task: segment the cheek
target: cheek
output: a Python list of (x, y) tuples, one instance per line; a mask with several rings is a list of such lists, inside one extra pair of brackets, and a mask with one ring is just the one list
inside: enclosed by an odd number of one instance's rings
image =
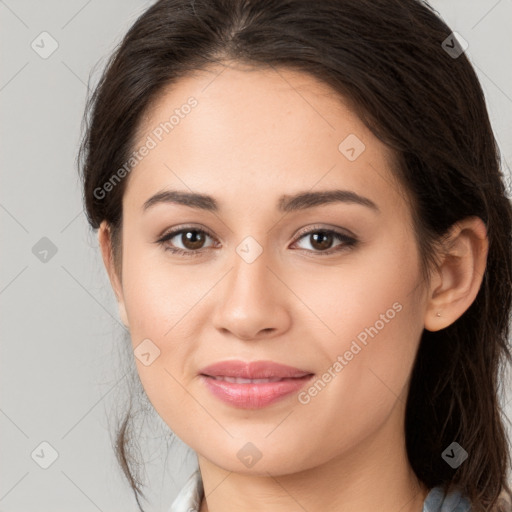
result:
[[(406, 389), (422, 329), (420, 318), (416, 308), (407, 301), (393, 301), (397, 296), (391, 295), (380, 302), (373, 297), (366, 314), (359, 313), (358, 320), (338, 321), (337, 327), (342, 334), (333, 342), (325, 342), (323, 347), (328, 355), (328, 362), (309, 388), (305, 388), (299, 399), (307, 427), (316, 433), (316, 438), (322, 440), (319, 445), (327, 448), (326, 457), (329, 450), (341, 452), (362, 441), (383, 426), (395, 405), (406, 402)], [(336, 429), (331, 428), (336, 423)]]
[(127, 256), (123, 261), (123, 287), (125, 303), (131, 332), (148, 337), (171, 339), (180, 330), (176, 328), (197, 303), (204, 291), (207, 282), (200, 286), (195, 272), (185, 265), (173, 265), (166, 260), (163, 249), (146, 248), (140, 243), (125, 244)]
[[(416, 246), (411, 236), (398, 228), (397, 232), (372, 244), (372, 248), (364, 248), (347, 256), (340, 265), (309, 270), (293, 277), (293, 291), (305, 301), (311, 313), (308, 318), (319, 327), (324, 335), (319, 338), (331, 361), (339, 354), (349, 350), (352, 342), (356, 339), (362, 347), (369, 346), (371, 340), (385, 340), (388, 352), (384, 351), (378, 355), (386, 360), (402, 348), (406, 351), (412, 344), (413, 350), (417, 336), (422, 330), (422, 311), (419, 261)], [(356, 359), (364, 360), (364, 356)]]
[[(323, 334), (316, 337), (317, 351), (324, 363), (315, 386), (305, 390), (301, 400), (310, 410), (311, 418), (318, 418), (318, 428), (322, 429), (322, 424), (331, 425), (333, 417), (342, 418), (347, 414), (358, 419), (360, 428), (369, 428), (387, 414), (406, 385), (411, 371), (423, 327), (423, 316), (418, 286), (420, 275), (416, 247), (410, 238), (394, 236), (394, 244), (381, 244), (378, 249), (366, 253), (331, 272), (330, 279), (326, 281), (325, 276), (311, 277), (307, 284), (302, 286), (297, 281), (294, 289), (298, 295), (307, 298), (305, 302), (321, 321), (313, 319)], [(344, 430), (347, 424), (342, 422), (340, 429)], [(327, 430), (324, 435), (333, 435)]]
[[(190, 279), (180, 278), (184, 272), (171, 272), (160, 266), (141, 264), (142, 259), (137, 259), (133, 253), (133, 267), (126, 273), (125, 294), (125, 301), (136, 366), (145, 393), (159, 415), (177, 435), (186, 437), (190, 416), (183, 424), (177, 411), (190, 410), (190, 396), (187, 390), (190, 384), (192, 370), (195, 366), (194, 359), (198, 346), (198, 338), (193, 335), (190, 324), (194, 308), (201, 294), (194, 294)], [(149, 357), (140, 356), (149, 353)], [(129, 259), (126, 268), (130, 267)]]
[[(314, 381), (298, 395), (298, 404), (295, 408), (293, 434), (298, 440), (307, 438), (310, 445), (310, 452), (305, 454), (306, 464), (319, 464), (336, 454), (348, 452), (355, 446), (364, 446), (368, 439), (387, 424), (400, 433), (403, 421), (396, 415), (388, 422), (393, 411), (405, 406), (408, 381), (422, 330), (421, 319), (416, 308), (409, 302), (396, 300), (396, 294), (371, 296), (364, 310), (347, 308), (344, 315), (338, 315), (337, 324), (332, 318), (332, 324), (338, 335), (330, 341), (326, 336), (325, 341), (319, 340), (326, 362), (316, 376)], [(275, 430), (274, 443), (288, 443), (287, 437), (292, 431)], [(295, 458), (301, 449), (299, 441), (291, 452)]]
[(163, 265), (164, 258), (152, 247), (148, 247), (147, 243), (125, 234), (124, 238), (123, 271), (123, 294), (136, 366), (145, 391), (152, 404), (159, 413), (171, 404), (174, 409), (183, 397), (183, 392), (177, 381), (184, 382), (183, 376), (194, 352), (194, 344), (190, 342), (190, 335), (184, 330), (188, 324), (188, 317), (199, 297), (194, 291), (195, 287), (190, 285), (190, 274), (187, 278), (184, 266), (177, 270), (168, 265)]

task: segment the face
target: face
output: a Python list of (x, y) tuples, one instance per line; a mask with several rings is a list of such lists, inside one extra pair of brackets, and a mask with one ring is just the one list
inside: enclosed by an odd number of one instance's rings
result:
[[(402, 421), (409, 377), (424, 325), (425, 299), (420, 280), (419, 257), (408, 204), (393, 178), (391, 154), (340, 97), (313, 77), (288, 70), (250, 70), (232, 66), (212, 69), (182, 79), (160, 97), (143, 118), (135, 150), (146, 144), (145, 155), (130, 173), (123, 199), (121, 314), (130, 331), (139, 375), (150, 401), (171, 430), (202, 457), (229, 471), (284, 474), (318, 466), (332, 459), (341, 458), (380, 436), (392, 444), (403, 438)], [(269, 361), (301, 370), (303, 377), (286, 377), (264, 364), (256, 376), (283, 380), (277, 382), (231, 382), (201, 375), (207, 366), (225, 361)], [(165, 192), (210, 196), (188, 204)], [(248, 456), (262, 457), (252, 467)]]

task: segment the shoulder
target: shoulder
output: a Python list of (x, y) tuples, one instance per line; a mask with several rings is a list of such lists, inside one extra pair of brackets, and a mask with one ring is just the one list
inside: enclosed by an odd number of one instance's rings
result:
[(455, 490), (445, 494), (445, 492), (441, 486), (436, 486), (430, 490), (424, 502), (423, 512), (469, 512), (472, 510), (470, 500), (459, 491)]

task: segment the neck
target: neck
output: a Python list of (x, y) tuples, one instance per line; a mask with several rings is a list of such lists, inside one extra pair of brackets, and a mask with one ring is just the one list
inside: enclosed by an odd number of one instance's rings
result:
[(402, 411), (396, 411), (401, 407), (396, 407), (394, 412), (379, 430), (368, 436), (350, 449), (320, 465), (289, 474), (281, 474), (270, 469), (259, 475), (226, 471), (203, 457), (198, 457), (205, 494), (200, 512), (244, 512), (306, 510), (310, 512), (395, 512), (421, 512), (428, 488), (417, 479), (408, 461), (404, 439)]

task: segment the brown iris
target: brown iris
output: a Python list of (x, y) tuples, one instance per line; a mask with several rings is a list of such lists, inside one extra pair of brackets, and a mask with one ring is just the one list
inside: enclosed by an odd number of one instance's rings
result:
[(187, 249), (191, 250), (195, 250), (200, 249), (202, 245), (205, 241), (205, 234), (199, 231), (193, 230), (184, 231), (181, 235), (183, 244)]
[(320, 231), (316, 233), (310, 234), (312, 241), (312, 246), (317, 249), (322, 250), (328, 249), (332, 246), (333, 236), (331, 233)]

